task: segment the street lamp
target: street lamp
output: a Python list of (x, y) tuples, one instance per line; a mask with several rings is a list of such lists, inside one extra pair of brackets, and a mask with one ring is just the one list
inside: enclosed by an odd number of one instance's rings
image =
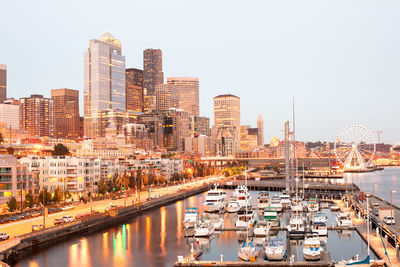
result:
[(393, 210), (392, 197), (392, 193), (396, 193), (398, 191), (394, 190), (391, 190), (390, 193), (390, 197), (391, 211), (391, 219), (393, 219)]

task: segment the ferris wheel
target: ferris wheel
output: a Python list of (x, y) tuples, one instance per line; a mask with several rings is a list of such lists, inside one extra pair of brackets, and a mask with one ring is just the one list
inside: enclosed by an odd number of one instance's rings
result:
[(375, 153), (375, 139), (372, 133), (366, 128), (362, 126), (358, 125), (352, 125), (342, 129), (337, 135), (335, 141), (334, 146), (334, 150), (337, 160), (342, 164), (344, 169), (349, 171), (354, 170), (364, 170), (370, 166)]

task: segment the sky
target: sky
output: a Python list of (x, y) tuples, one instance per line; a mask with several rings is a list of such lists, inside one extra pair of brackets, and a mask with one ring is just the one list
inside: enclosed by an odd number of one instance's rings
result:
[(40, 1), (4, 1), (0, 2), (0, 63), (8, 66), (8, 97), (20, 98), (37, 92), (49, 98), (51, 89), (60, 88), (78, 89), (80, 93), (81, 111), (83, 116), (83, 52), (88, 49), (90, 39), (98, 38), (107, 30), (122, 42), (123, 54), (126, 58), (126, 67), (143, 68), (143, 50), (147, 48), (160, 48), (163, 52), (163, 65), (164, 77), (184, 76), (200, 78), (200, 113), (213, 119), (213, 97), (220, 94), (230, 93), (241, 97), (241, 124), (256, 127), (256, 119), (260, 113), (264, 120), (265, 140), (267, 144), (274, 136), (282, 138), (285, 120), (292, 120), (292, 100), (295, 99), (296, 139), (306, 141), (333, 141), (338, 132), (344, 127), (355, 124), (365, 126), (373, 133), (382, 129), (381, 140), (386, 143), (394, 143), (400, 140), (399, 108), (400, 92), (400, 1), (359, 1), (289, 0), (285, 1), (185, 0), (108, 1), (98, 0)]

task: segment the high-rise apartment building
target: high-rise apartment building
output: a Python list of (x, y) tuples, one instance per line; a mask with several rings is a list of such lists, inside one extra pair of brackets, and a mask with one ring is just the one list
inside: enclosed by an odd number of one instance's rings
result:
[[(110, 110), (117, 112), (126, 112), (126, 91), (125, 68), (125, 58), (122, 54), (121, 43), (118, 39), (114, 38), (108, 31), (98, 39), (94, 39), (90, 40), (89, 49), (84, 55), (84, 100), (85, 136), (92, 138), (101, 137), (105, 135), (104, 129), (108, 126), (107, 116), (104, 116), (105, 113), (109, 113)], [(98, 127), (101, 125), (106, 127)]]
[(20, 115), (19, 108), (20, 110), (19, 102), (12, 99), (8, 100), (5, 100), (4, 103), (0, 104), (0, 122), (4, 122), (6, 125), (7, 129), (20, 129), (20, 121), (19, 117)]
[(264, 123), (261, 115), (260, 113), (257, 120), (258, 136), (258, 146), (264, 146), (264, 131), (263, 127)]
[(136, 112), (142, 112), (143, 110), (143, 70), (132, 68), (128, 68), (130, 69), (126, 69), (126, 107), (127, 111)]
[(3, 103), (4, 99), (5, 101), (7, 97), (7, 66), (5, 65), (0, 64), (0, 103)]
[(54, 132), (54, 123), (53, 100), (49, 98), (45, 98), (41, 95), (34, 94), (29, 97), (21, 98), (20, 101), (20, 128), (28, 131), (31, 136), (41, 137), (48, 136), (52, 137)]
[(163, 84), (164, 79), (164, 75), (162, 69), (162, 51), (159, 49), (146, 49), (143, 53), (143, 76), (144, 110), (145, 112), (153, 110), (156, 108), (156, 104), (155, 87), (156, 85)]
[(189, 136), (198, 135), (210, 136), (210, 118), (196, 115), (190, 115), (189, 118)]
[(164, 148), (170, 151), (184, 151), (184, 139), (188, 136), (189, 126), (189, 116), (188, 112), (178, 109), (172, 108), (167, 111), (163, 112), (163, 144)]
[(54, 136), (57, 138), (76, 138), (80, 136), (80, 127), (79, 104), (79, 90), (68, 89), (64, 89), (55, 89), (51, 90), (51, 97), (53, 101), (54, 115)]

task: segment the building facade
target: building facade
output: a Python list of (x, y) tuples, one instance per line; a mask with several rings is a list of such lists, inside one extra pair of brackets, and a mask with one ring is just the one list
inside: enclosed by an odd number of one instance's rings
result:
[(143, 111), (146, 112), (154, 110), (156, 106), (155, 85), (163, 84), (164, 79), (164, 75), (162, 69), (162, 51), (159, 49), (146, 49), (143, 53), (143, 93), (144, 107)]
[(5, 65), (0, 64), (0, 103), (3, 103), (4, 99), (5, 101), (7, 97), (7, 66)]
[(45, 98), (41, 95), (31, 95), (30, 97), (22, 98), (20, 100), (20, 109), (19, 107), (20, 115), (20, 128), (28, 131), (31, 136), (42, 137), (52, 137), (54, 133), (54, 121), (53, 100), (49, 98)]
[[(89, 50), (84, 55), (84, 100), (85, 136), (92, 138), (102, 137), (106, 133), (102, 130), (107, 127), (109, 123), (104, 114), (111, 110), (117, 113), (126, 111), (126, 90), (125, 67), (125, 58), (122, 54), (122, 49), (121, 42), (115, 38), (108, 32), (107, 32), (98, 39), (90, 40)], [(101, 125), (104, 127), (97, 127)]]
[(202, 135), (209, 136), (211, 135), (210, 126), (210, 118), (203, 116), (194, 115), (190, 115), (189, 118), (189, 134), (190, 136), (195, 135)]
[(189, 117), (188, 112), (179, 109), (171, 108), (171, 109), (163, 113), (163, 123), (162, 127), (163, 131), (163, 147), (170, 151), (184, 151), (184, 139), (188, 136), (189, 128)]
[(79, 90), (67, 89), (63, 89), (53, 89), (51, 92), (51, 97), (53, 101), (54, 115), (54, 136), (57, 138), (76, 138), (80, 136), (80, 126), (79, 103)]
[(130, 69), (126, 69), (126, 107), (127, 111), (134, 112), (142, 112), (143, 110), (143, 70), (132, 68), (128, 68)]
[(257, 121), (258, 137), (258, 146), (264, 146), (264, 130), (263, 126), (264, 124), (261, 114), (259, 114)]
[(14, 100), (5, 100), (3, 104), (0, 104), (0, 122), (2, 122), (6, 123), (6, 124), (7, 129), (20, 129), (20, 118), (19, 120), (20, 114), (20, 109), (19, 102), (18, 100), (16, 104)]

